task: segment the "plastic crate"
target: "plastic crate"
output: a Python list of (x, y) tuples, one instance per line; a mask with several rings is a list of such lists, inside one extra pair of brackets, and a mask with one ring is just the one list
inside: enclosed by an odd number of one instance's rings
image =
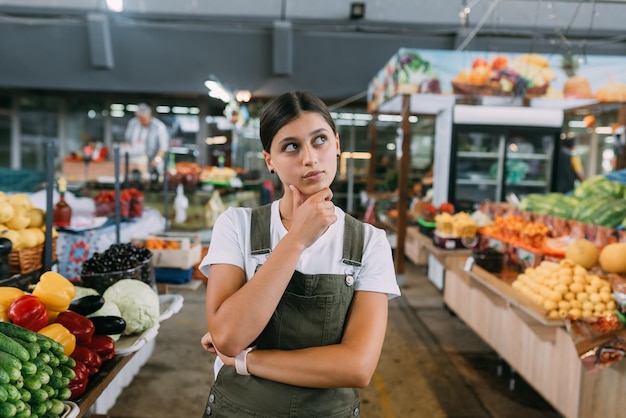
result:
[(193, 267), (188, 269), (166, 268), (155, 268), (155, 278), (157, 283), (178, 284), (183, 284), (188, 282), (192, 279)]

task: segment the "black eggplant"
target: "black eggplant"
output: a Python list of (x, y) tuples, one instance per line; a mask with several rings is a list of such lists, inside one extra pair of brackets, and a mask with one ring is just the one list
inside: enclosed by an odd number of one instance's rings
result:
[(76, 299), (72, 300), (69, 307), (69, 310), (85, 316), (89, 315), (101, 309), (105, 302), (103, 296), (99, 295), (89, 295)]
[(3, 238), (0, 238), (0, 256), (5, 256), (10, 254), (12, 250), (12, 241), (6, 238), (1, 237)]
[(122, 317), (116, 316), (96, 316), (88, 318), (93, 322), (95, 330), (94, 333), (96, 335), (111, 335), (122, 334), (126, 327), (126, 322)]

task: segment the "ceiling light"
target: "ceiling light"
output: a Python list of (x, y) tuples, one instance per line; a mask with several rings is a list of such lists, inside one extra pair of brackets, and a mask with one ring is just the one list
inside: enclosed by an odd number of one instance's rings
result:
[(106, 4), (108, 9), (115, 12), (122, 12), (124, 8), (124, 1), (122, 0), (106, 0)]
[(251, 92), (246, 90), (239, 90), (241, 91), (237, 91), (235, 96), (238, 103), (246, 103), (250, 101), (251, 99)]

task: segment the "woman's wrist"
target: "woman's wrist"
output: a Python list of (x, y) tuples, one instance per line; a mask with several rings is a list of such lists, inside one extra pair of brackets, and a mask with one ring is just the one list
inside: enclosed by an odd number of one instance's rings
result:
[(236, 355), (235, 360), (235, 368), (238, 374), (243, 375), (251, 375), (248, 371), (247, 364), (247, 357), (250, 352), (256, 349), (256, 345), (245, 349)]

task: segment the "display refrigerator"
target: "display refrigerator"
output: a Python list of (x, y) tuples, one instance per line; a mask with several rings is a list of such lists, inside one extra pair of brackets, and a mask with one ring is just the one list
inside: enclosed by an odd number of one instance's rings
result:
[(493, 107), (456, 105), (454, 111), (450, 155), (450, 172), (448, 182), (448, 200), (459, 210), (471, 212), (486, 200), (505, 201), (510, 194), (519, 199), (530, 193), (547, 193), (553, 190), (555, 165), (562, 128), (563, 114), (561, 110), (506, 107)]

